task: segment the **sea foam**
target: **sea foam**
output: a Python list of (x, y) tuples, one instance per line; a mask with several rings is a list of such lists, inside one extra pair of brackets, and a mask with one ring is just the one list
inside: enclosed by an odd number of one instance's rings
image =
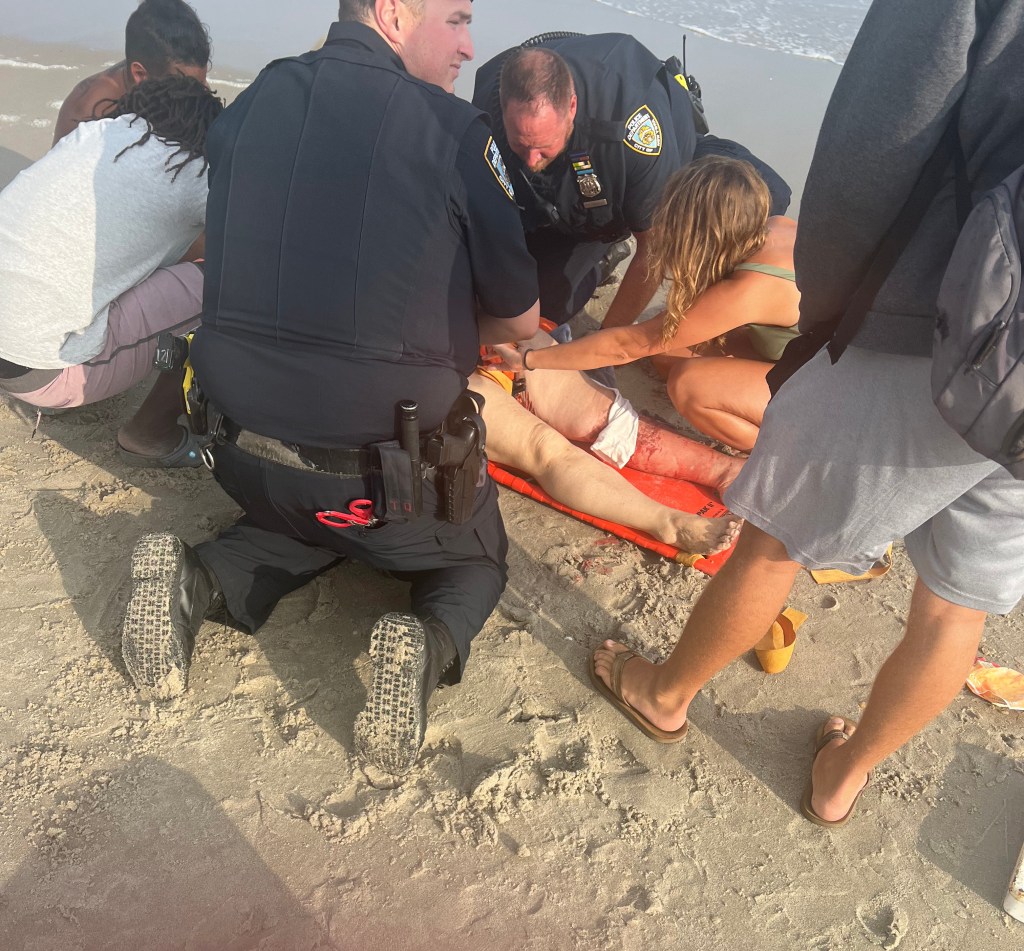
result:
[(78, 69), (78, 67), (61, 64), (43, 64), (39, 63), (6, 58), (0, 58), (0, 67), (6, 67), (39, 70), (51, 70), (72, 71)]
[(688, 0), (684, 5), (675, 0), (594, 0), (601, 4), (632, 15), (676, 25), (688, 31), (732, 43), (779, 51), (804, 57), (827, 60), (840, 64), (844, 61), (871, 0), (732, 0), (727, 5), (718, 0)]

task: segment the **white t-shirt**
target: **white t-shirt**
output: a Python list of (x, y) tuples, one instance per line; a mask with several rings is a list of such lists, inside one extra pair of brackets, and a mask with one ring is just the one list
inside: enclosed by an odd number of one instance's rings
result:
[(140, 139), (147, 129), (143, 120), (131, 115), (82, 123), (31, 167), (24, 170), (0, 194), (0, 358), (35, 369), (57, 369), (82, 364), (101, 352), (106, 340), (108, 306), (121, 294), (149, 277), (157, 268), (177, 263), (204, 227), (208, 188), (202, 160), (192, 161), (174, 177), (165, 164), (176, 149), (153, 136), (143, 145), (130, 148), (115, 162), (117, 154)]

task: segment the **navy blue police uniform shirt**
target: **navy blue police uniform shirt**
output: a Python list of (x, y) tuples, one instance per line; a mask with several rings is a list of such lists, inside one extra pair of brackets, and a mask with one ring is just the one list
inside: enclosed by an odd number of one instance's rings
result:
[(464, 388), (479, 356), (478, 308), (499, 319), (519, 316), (537, 301), (536, 265), (528, 254), (511, 183), (483, 115), (469, 104), (408, 74), (389, 46), (365, 24), (335, 23), (322, 50), (272, 63), (212, 126), (208, 139), (210, 170), (203, 321), (192, 346), (192, 364), (213, 405), (243, 428), (283, 441), (326, 447), (352, 447), (395, 437), (396, 403), (407, 398), (419, 402), (421, 430), (435, 429)]
[[(527, 233), (547, 228), (584, 240), (613, 241), (650, 228), (657, 202), (671, 174), (693, 159), (697, 136), (687, 91), (653, 54), (632, 37), (618, 33), (551, 39), (539, 45), (562, 55), (571, 70), (577, 94), (577, 115), (568, 148), (544, 171), (532, 175), (507, 145), (498, 94), (501, 66), (509, 50), (479, 68), (472, 103), (488, 112), (513, 182)], [(553, 221), (546, 206), (555, 206), (559, 220)], [(601, 191), (592, 195), (596, 183)]]

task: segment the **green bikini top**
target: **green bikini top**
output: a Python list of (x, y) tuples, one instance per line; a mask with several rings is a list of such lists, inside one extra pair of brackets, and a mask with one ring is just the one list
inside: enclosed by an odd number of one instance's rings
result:
[(794, 270), (767, 264), (755, 263), (744, 263), (736, 266), (733, 270), (745, 270), (758, 272), (790, 281), (795, 283), (795, 274)]
[[(769, 325), (747, 324), (750, 343), (761, 358), (774, 362), (781, 358), (783, 350), (790, 340), (799, 335), (798, 326), (782, 327)], [(761, 263), (745, 263), (736, 266), (735, 270), (744, 270), (753, 271), (795, 282), (795, 272), (791, 269)]]

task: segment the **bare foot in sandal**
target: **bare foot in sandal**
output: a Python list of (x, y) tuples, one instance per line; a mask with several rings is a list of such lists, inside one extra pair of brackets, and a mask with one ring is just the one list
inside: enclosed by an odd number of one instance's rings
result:
[(856, 730), (857, 723), (838, 717), (831, 717), (817, 730), (815, 746), (816, 751), (812, 766), (811, 778), (804, 795), (802, 811), (806, 818), (818, 825), (833, 826), (845, 824), (853, 814), (858, 799), (870, 781), (870, 773), (850, 773), (846, 756), (843, 747)]
[[(659, 699), (660, 694), (657, 688), (658, 666), (635, 654), (619, 642), (608, 640), (592, 656), (591, 678), (603, 684), (602, 694), (649, 736), (662, 742), (675, 742), (683, 737), (686, 725), (686, 710), (672, 706)], [(618, 682), (615, 684), (615, 667), (619, 658)], [(614, 701), (613, 696), (625, 704), (626, 709)]]

